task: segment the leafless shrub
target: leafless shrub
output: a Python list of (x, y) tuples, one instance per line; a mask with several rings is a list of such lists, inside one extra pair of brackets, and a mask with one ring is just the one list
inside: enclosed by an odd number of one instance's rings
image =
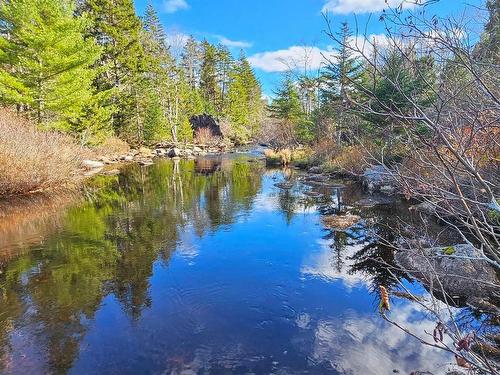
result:
[(213, 135), (211, 130), (207, 127), (201, 127), (203, 128), (199, 128), (195, 131), (194, 138), (195, 143), (201, 144), (204, 145), (216, 145), (220, 143), (221, 141), (220, 137), (218, 137)]
[[(383, 49), (364, 35), (355, 35), (356, 43), (345, 43), (330, 29), (326, 32), (337, 43), (344, 46), (358, 56), (372, 76), (370, 81), (362, 83), (351, 81), (362, 95), (348, 97), (351, 107), (363, 116), (379, 119), (386, 132), (385, 143), (390, 147), (397, 143), (406, 145), (402, 160), (387, 161), (385, 153), (369, 155), (391, 173), (406, 196), (428, 204), (435, 215), (453, 231), (456, 243), (464, 243), (475, 249), (475, 257), (463, 256), (463, 260), (486, 262), (496, 269), (500, 269), (500, 222), (491, 218), (500, 216), (500, 167), (498, 160), (500, 149), (498, 140), (500, 111), (500, 68), (497, 45), (484, 50), (483, 46), (470, 42), (481, 39), (464, 19), (440, 18), (419, 7), (411, 12), (401, 7), (387, 10), (379, 17), (386, 25), (386, 40)], [(391, 243), (395, 250), (421, 250), (421, 257), (429, 264), (428, 275), (423, 275), (429, 284), (430, 299), (414, 298), (430, 316), (435, 317), (437, 333), (412, 331), (396, 322), (389, 314), (383, 312), (384, 318), (425, 345), (449, 352), (456, 360), (457, 365), (475, 373), (497, 374), (499, 369), (482, 351), (473, 351), (474, 345), (481, 347), (488, 345), (485, 339), (476, 335), (471, 326), (459, 327), (453, 307), (453, 299), (443, 286), (444, 275), (439, 273), (429, 255), (412, 234), (401, 233), (408, 246)], [(408, 75), (396, 69), (389, 73), (384, 67), (392, 56), (400, 57)], [(428, 79), (429, 66), (423, 63), (421, 57), (430, 58), (438, 73), (434, 82)], [(408, 77), (416, 77), (422, 86), (419, 90), (408, 89)], [(400, 103), (396, 105), (381, 94), (397, 94)], [(385, 93), (375, 90), (376, 84), (382, 80), (386, 86)], [(453, 258), (452, 253), (439, 255), (440, 259)], [(434, 99), (422, 101), (423, 92)], [(440, 295), (445, 304), (439, 305), (436, 295)], [(401, 283), (401, 288), (407, 293), (412, 293)], [(441, 339), (441, 333), (450, 340)], [(438, 241), (431, 236), (429, 242)], [(447, 329), (439, 332), (443, 325)]]
[(1, 110), (0, 115), (0, 196), (24, 194), (67, 186), (73, 183), (75, 172), (80, 166), (84, 151), (71, 137), (51, 131), (39, 131), (35, 127), (7, 110)]

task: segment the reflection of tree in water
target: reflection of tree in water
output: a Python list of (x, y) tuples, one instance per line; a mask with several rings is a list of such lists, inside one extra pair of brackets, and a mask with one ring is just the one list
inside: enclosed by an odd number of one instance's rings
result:
[(113, 293), (121, 303), (123, 308), (132, 319), (139, 319), (142, 311), (151, 304), (149, 289), (155, 261), (168, 262), (187, 226), (192, 225), (198, 236), (221, 225), (233, 223), (239, 213), (250, 209), (254, 198), (260, 187), (262, 170), (258, 164), (237, 160), (208, 174), (196, 173), (194, 161), (181, 160), (174, 162), (164, 161), (147, 168), (129, 166), (120, 176), (95, 178), (85, 192), (88, 199), (84, 204), (68, 209), (61, 219), (63, 229), (55, 234), (49, 234), (42, 246), (42, 251), (20, 251), (17, 258), (8, 262), (0, 276), (1, 298), (0, 311), (0, 372), (7, 368), (11, 354), (9, 334), (15, 326), (34, 325), (35, 341), (25, 345), (35, 345), (45, 351), (48, 359), (46, 372), (66, 373), (78, 355), (79, 345), (87, 329), (86, 320), (92, 319), (106, 295)]

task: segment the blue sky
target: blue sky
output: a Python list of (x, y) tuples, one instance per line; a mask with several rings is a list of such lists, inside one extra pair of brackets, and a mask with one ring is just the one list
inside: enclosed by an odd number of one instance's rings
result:
[[(282, 63), (283, 58), (298, 62), (304, 54), (303, 46), (308, 46), (311, 67), (316, 70), (320, 64), (321, 54), (327, 52), (331, 43), (323, 32), (325, 23), (322, 12), (327, 11), (335, 29), (345, 20), (354, 28), (355, 24), (364, 26), (370, 18), (367, 30), (368, 34), (383, 34), (383, 24), (378, 21), (378, 15), (385, 4), (385, 0), (152, 0), (166, 29), (173, 40), (174, 50), (180, 50), (181, 42), (186, 35), (192, 35), (201, 41), (204, 37), (211, 42), (221, 42), (226, 44), (237, 57), (240, 49), (244, 49), (262, 84), (264, 93), (270, 96), (281, 78), (280, 72), (288, 68)], [(430, 11), (438, 15), (459, 14), (463, 9), (465, 4), (481, 4), (482, 0), (442, 0), (430, 6)], [(147, 0), (135, 0), (138, 13), (143, 14)], [(388, 0), (391, 5), (397, 5), (402, 0)]]

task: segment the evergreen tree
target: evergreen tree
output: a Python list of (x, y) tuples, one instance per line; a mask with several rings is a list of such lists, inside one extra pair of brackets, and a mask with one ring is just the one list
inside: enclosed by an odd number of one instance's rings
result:
[(183, 51), (181, 55), (181, 65), (184, 71), (184, 74), (189, 85), (191, 89), (195, 90), (198, 86), (201, 66), (201, 62), (203, 55), (200, 47), (198, 42), (191, 36), (190, 36), (185, 45)]
[(337, 50), (338, 56), (336, 63), (328, 64), (323, 72), (322, 79), (322, 93), (321, 93), (323, 104), (327, 107), (331, 107), (331, 111), (335, 118), (337, 140), (339, 144), (347, 130), (357, 124), (357, 119), (350, 110), (351, 106), (351, 100), (357, 96), (357, 90), (361, 82), (363, 71), (363, 67), (354, 54), (348, 47), (351, 42), (352, 36), (348, 24), (343, 21), (339, 35), (340, 44)]
[(292, 79), (286, 76), (281, 85), (275, 93), (275, 97), (268, 109), (272, 117), (281, 121), (282, 127), (282, 131), (286, 136), (290, 145), (299, 143), (299, 141), (308, 140), (309, 134), (306, 132), (308, 123), (303, 112), (300, 99), (299, 94)]
[(215, 115), (215, 111), (217, 99), (219, 96), (219, 91), (217, 83), (217, 74), (216, 65), (217, 49), (206, 40), (202, 42), (203, 56), (200, 77), (200, 90), (203, 98), (204, 98), (206, 106), (206, 112)]
[(68, 131), (73, 129), (84, 114), (84, 107), (94, 100), (91, 85), (94, 75), (91, 65), (99, 58), (100, 50), (93, 39), (84, 39), (83, 34), (89, 22), (85, 17), (73, 17), (74, 3), (68, 0), (17, 0), (0, 3), (1, 28), (0, 45), (0, 98), (4, 104), (15, 104), (19, 110), (28, 112), (38, 123)]
[(169, 50), (166, 41), (166, 34), (162, 24), (156, 11), (151, 1), (148, 1), (146, 8), (145, 13), (143, 20), (143, 26), (145, 30), (152, 38), (158, 44), (158, 48), (162, 51)]
[(176, 142), (176, 128), (178, 119), (174, 114), (179, 111), (175, 111), (176, 100), (172, 100), (173, 97), (178, 96), (176, 79), (177, 68), (173, 59), (165, 42), (165, 33), (158, 16), (153, 6), (149, 3), (143, 20), (144, 28), (141, 39), (144, 55), (144, 67), (145, 71), (142, 78), (144, 82), (143, 89), (147, 94), (145, 126), (148, 130), (145, 136), (145, 140), (149, 142), (167, 138), (171, 138)]
[(141, 43), (141, 36), (142, 30), (141, 23), (135, 12), (132, 0), (83, 0), (79, 11), (88, 13), (92, 21), (92, 27), (88, 35), (94, 37), (103, 49), (103, 53), (95, 68), (100, 72), (94, 83), (99, 93), (111, 90), (110, 101), (104, 104), (115, 109), (113, 117), (113, 127), (127, 139), (141, 142), (144, 124), (144, 111), (141, 105), (145, 102), (145, 95), (142, 91), (142, 83), (144, 67), (143, 50)]
[(227, 95), (232, 67), (234, 62), (231, 54), (227, 48), (223, 45), (218, 45), (216, 48), (216, 67), (218, 90), (219, 95), (216, 107), (218, 114), (224, 113), (226, 109), (226, 103)]
[(262, 95), (260, 85), (248, 61), (242, 52), (239, 61), (235, 64), (230, 76), (230, 82), (228, 88), (228, 106), (226, 114), (230, 121), (232, 133), (232, 137), (240, 141), (247, 141), (250, 137), (256, 133), (261, 120), (263, 110), (263, 106), (261, 98)]

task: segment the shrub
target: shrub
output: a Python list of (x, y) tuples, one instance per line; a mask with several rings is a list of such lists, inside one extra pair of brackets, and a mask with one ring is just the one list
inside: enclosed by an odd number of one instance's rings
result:
[(207, 127), (199, 127), (195, 132), (195, 133), (194, 137), (195, 143), (205, 145), (215, 145), (220, 143), (221, 139), (218, 137), (213, 135), (211, 130)]
[(69, 136), (51, 131), (46, 132), (38, 130), (33, 126), (5, 109), (0, 112), (0, 196), (23, 194), (66, 186), (74, 181), (74, 175), (80, 166), (84, 153), (83, 149)]
[(282, 165), (284, 166), (289, 164), (293, 161), (294, 151), (291, 150), (287, 148), (278, 151), (276, 151), (269, 149), (264, 150), (264, 154), (266, 158), (266, 164), (271, 165)]
[(110, 156), (117, 156), (125, 154), (129, 152), (130, 148), (129, 144), (117, 137), (112, 136), (104, 140), (104, 142), (95, 148), (95, 153), (101, 156), (107, 155)]
[(366, 149), (361, 146), (357, 145), (358, 146), (348, 146), (343, 148), (334, 156), (330, 160), (325, 163), (325, 168), (333, 172), (337, 172), (345, 174), (358, 175), (362, 174), (364, 170), (368, 165), (367, 161), (368, 157)]

